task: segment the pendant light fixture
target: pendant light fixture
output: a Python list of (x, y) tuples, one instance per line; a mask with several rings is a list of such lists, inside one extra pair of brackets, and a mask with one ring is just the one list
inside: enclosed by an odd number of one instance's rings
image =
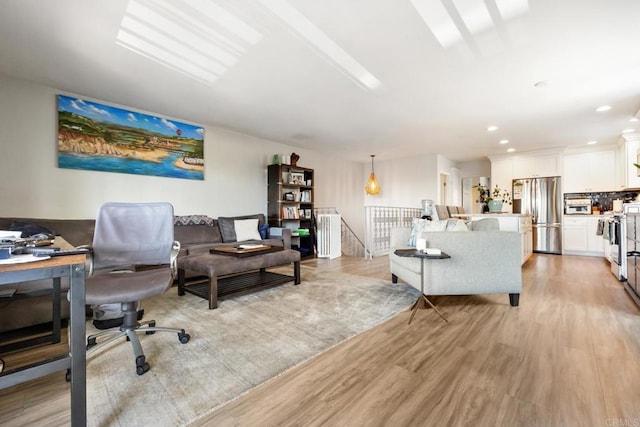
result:
[(375, 195), (379, 194), (380, 190), (380, 185), (379, 185), (374, 172), (374, 159), (375, 155), (371, 155), (371, 173), (365, 187), (366, 193), (370, 195)]

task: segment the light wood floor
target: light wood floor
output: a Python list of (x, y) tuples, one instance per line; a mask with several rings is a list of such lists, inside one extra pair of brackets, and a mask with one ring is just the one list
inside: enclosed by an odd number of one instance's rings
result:
[[(431, 298), (448, 318), (450, 323), (443, 322), (431, 309), (419, 310), (411, 325), (407, 324), (409, 312), (402, 313), (389, 321), (346, 342), (256, 388), (197, 422), (192, 426), (309, 426), (414, 425), (418, 426), (471, 424), (480, 426), (513, 425), (540, 426), (640, 426), (640, 311), (609, 271), (609, 266), (604, 260), (590, 257), (534, 255), (523, 268), (524, 287), (518, 308), (510, 308), (507, 295), (440, 297)], [(0, 425), (65, 425), (69, 419), (68, 385), (57, 375), (0, 392)], [(344, 257), (339, 259), (306, 261), (304, 265), (389, 280), (387, 258), (382, 256), (371, 261)]]

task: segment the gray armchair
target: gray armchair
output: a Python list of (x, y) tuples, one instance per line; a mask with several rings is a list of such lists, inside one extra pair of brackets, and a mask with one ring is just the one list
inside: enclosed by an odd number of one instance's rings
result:
[(180, 342), (186, 344), (191, 337), (182, 329), (157, 327), (154, 320), (138, 323), (137, 314), (137, 302), (149, 297), (161, 294), (168, 290), (172, 285), (176, 270), (176, 259), (181, 245), (174, 241), (173, 208), (170, 203), (105, 203), (98, 211), (86, 282), (86, 304), (93, 305), (120, 303), (124, 317), (122, 325), (118, 329), (106, 330), (88, 337), (87, 344), (88, 354), (122, 337), (126, 337), (133, 347), (137, 374), (142, 375), (150, 369), (136, 333), (172, 332), (177, 334)]

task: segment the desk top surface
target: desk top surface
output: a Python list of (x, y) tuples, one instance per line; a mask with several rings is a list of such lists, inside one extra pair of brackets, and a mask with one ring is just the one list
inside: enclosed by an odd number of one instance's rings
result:
[[(78, 264), (83, 264), (86, 259), (86, 254), (75, 254), (73, 255), (68, 255), (48, 258), (31, 262), (10, 264), (4, 264), (0, 265), (0, 273), (5, 272), (10, 272), (53, 267)], [(73, 249), (73, 246), (61, 237), (57, 236), (55, 239), (53, 246), (58, 247), (61, 249)]]

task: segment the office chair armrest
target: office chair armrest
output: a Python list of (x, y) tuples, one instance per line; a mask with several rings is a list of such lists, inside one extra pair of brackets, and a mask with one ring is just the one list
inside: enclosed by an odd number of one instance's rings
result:
[(172, 248), (170, 266), (171, 264), (172, 277), (175, 279), (177, 276), (177, 258), (181, 248), (181, 245), (179, 241), (174, 241)]
[(93, 250), (92, 246), (88, 245), (82, 245), (74, 247), (77, 249), (87, 249), (88, 251), (87, 255), (86, 256), (85, 266), (86, 272), (87, 277), (92, 275), (93, 271)]

